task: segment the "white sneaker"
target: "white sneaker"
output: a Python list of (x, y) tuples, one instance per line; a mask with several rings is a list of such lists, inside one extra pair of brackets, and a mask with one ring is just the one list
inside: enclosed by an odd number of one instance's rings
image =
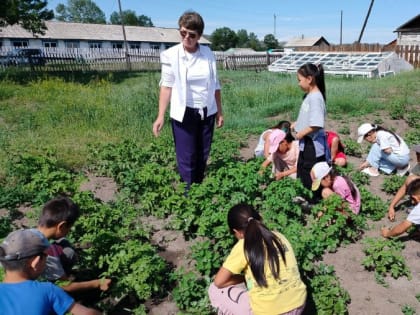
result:
[(364, 168), (361, 172), (369, 175), (370, 176), (374, 177), (379, 176), (379, 172), (377, 171), (378, 172), (373, 172), (370, 167), (366, 167), (368, 168)]
[(401, 169), (396, 169), (396, 173), (398, 176), (402, 176), (401, 177), (406, 175), (406, 174), (409, 170), (411, 166), (410, 165), (409, 163), (407, 166)]

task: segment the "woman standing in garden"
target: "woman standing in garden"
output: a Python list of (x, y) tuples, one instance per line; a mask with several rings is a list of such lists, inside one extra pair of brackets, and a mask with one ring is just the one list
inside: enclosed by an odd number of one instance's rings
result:
[(198, 183), (202, 182), (208, 157), (209, 156), (215, 123), (219, 127), (223, 126), (222, 105), (219, 80), (217, 76), (216, 61), (212, 52), (209, 48), (198, 43), (204, 29), (204, 22), (201, 16), (195, 12), (187, 11), (178, 20), (181, 43), (162, 52), (160, 57), (162, 66), (160, 85), (159, 106), (158, 114), (153, 126), (153, 135), (158, 136), (164, 124), (165, 113), (170, 102), (170, 115), (175, 146), (178, 169), (181, 178), (187, 185), (187, 190), (192, 183)]
[(410, 167), (409, 161), (410, 157), (410, 152), (408, 146), (402, 138), (393, 132), (380, 126), (368, 123), (364, 123), (358, 127), (358, 142), (360, 143), (365, 140), (372, 144), (368, 155), (365, 161), (359, 166), (359, 170), (371, 176), (379, 176), (379, 170), (386, 174), (390, 174), (395, 171), (400, 176), (404, 176), (408, 171)]
[(212, 305), (218, 310), (218, 314), (248, 315), (280, 315), (299, 315), (304, 311), (307, 293), (305, 284), (302, 282), (293, 250), (288, 240), (280, 233), (270, 231), (262, 222), (261, 216), (250, 205), (240, 204), (231, 208), (228, 214), (228, 227), (238, 240), (215, 277), (209, 289), (209, 296)]
[[(317, 65), (309, 63), (301, 66), (297, 72), (297, 78), (301, 89), (306, 93), (300, 108), (297, 121), (293, 123), (292, 127), (296, 132), (295, 138), (299, 141), (299, 155), (297, 167), (297, 178), (299, 178), (307, 189), (311, 189), (312, 181), (310, 173), (313, 166), (316, 162), (325, 161), (328, 159), (327, 154), (329, 151), (327, 145), (326, 137), (324, 129), (326, 114), (326, 91), (324, 77), (324, 71), (322, 65)], [(321, 197), (316, 196), (314, 202)]]

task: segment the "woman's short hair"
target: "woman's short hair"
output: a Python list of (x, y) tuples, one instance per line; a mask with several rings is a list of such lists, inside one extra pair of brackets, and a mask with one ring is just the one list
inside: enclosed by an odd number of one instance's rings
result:
[(183, 15), (179, 18), (178, 22), (179, 28), (183, 27), (187, 29), (196, 31), (201, 35), (203, 34), (204, 28), (204, 21), (200, 14), (196, 12), (192, 11), (187, 11), (183, 13)]

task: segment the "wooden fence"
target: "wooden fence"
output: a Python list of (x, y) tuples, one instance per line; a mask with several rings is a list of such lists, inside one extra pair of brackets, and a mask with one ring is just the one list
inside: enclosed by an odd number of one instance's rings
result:
[[(150, 70), (157, 71), (160, 69), (160, 51), (151, 49), (146, 50), (142, 49), (131, 49), (126, 51), (119, 49), (79, 49), (75, 48), (71, 49), (43, 48), (41, 55), (33, 59), (26, 59), (11, 57), (10, 56), (10, 50), (4, 48), (0, 50), (0, 62), (1, 68), (5, 69), (11, 65), (24, 69), (43, 71), (136, 71)], [(266, 70), (269, 65), (284, 54), (280, 52), (271, 53), (265, 52), (245, 53), (235, 53), (215, 52), (217, 62), (219, 69), (232, 70), (248, 70), (257, 71)], [(389, 46), (385, 47), (378, 44), (353, 44), (351, 45), (335, 45), (324, 47), (323, 51), (338, 51), (354, 52), (358, 51), (369, 52), (385, 51), (393, 50), (401, 57), (409, 62), (416, 68), (420, 68), (420, 50), (419, 46)], [(296, 49), (299, 51), (320, 51), (319, 47), (307, 47)], [(10, 63), (10, 58), (15, 62)], [(38, 62), (41, 57), (43, 62)]]
[(420, 46), (411, 46), (405, 45), (407, 46), (397, 46), (395, 51), (399, 56), (407, 61), (415, 67), (413, 68), (420, 68)]

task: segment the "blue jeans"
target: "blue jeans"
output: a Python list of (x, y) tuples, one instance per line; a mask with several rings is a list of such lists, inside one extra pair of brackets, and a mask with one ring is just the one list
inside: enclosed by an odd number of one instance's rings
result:
[(382, 151), (377, 143), (374, 143), (371, 148), (366, 160), (368, 161), (371, 166), (382, 171), (387, 174), (391, 173), (397, 168), (402, 168), (406, 166), (409, 162), (409, 154), (405, 155), (400, 155), (393, 153), (389, 154)]

